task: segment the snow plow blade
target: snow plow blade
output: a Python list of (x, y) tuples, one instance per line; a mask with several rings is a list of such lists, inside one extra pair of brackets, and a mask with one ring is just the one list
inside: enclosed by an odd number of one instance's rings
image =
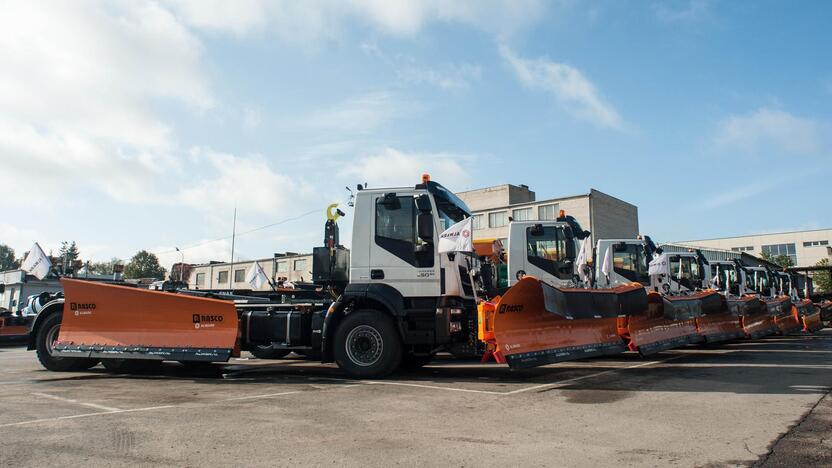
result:
[(793, 305), (795, 310), (794, 311), (801, 321), (803, 325), (803, 331), (807, 333), (813, 333), (823, 328), (823, 323), (821, 317), (821, 310), (813, 304), (811, 300), (807, 299), (803, 299)]
[(60, 280), (66, 296), (60, 332), (54, 348), (58, 356), (130, 359), (197, 361), (227, 361), (235, 347), (238, 333), (238, 321), (236, 309), (232, 302), (72, 279)]
[(755, 339), (767, 336), (776, 333), (778, 329), (773, 316), (770, 315), (766, 304), (758, 298), (753, 296), (744, 296), (736, 298), (729, 298), (727, 301), (729, 308), (740, 317), (740, 322), (747, 338)]
[(706, 343), (714, 343), (744, 338), (745, 334), (736, 311), (729, 308), (726, 298), (721, 294), (714, 292), (711, 296), (708, 296), (707, 303), (703, 308), (703, 315), (696, 318), (696, 323), (698, 332), (704, 339)]
[(638, 313), (646, 308), (646, 295), (642, 286), (635, 284), (621, 286), (611, 289), (557, 288), (528, 276), (523, 278), (503, 295), (494, 306), (493, 331), (496, 348), (512, 369), (525, 368), (601, 355), (615, 354), (625, 351), (626, 347), (617, 333), (617, 317), (627, 314)]
[(801, 319), (799, 318), (790, 298), (786, 296), (782, 296), (769, 299), (764, 299), (770, 315), (773, 316), (779, 333), (783, 335), (802, 330), (803, 326)]
[(703, 338), (698, 334), (696, 326), (696, 318), (702, 315), (703, 310), (713, 307), (713, 301), (705, 291), (688, 296), (667, 296), (651, 291), (647, 296), (648, 306), (643, 313), (619, 318), (619, 333), (626, 341), (630, 350), (638, 352), (644, 356), (693, 343), (701, 342)]

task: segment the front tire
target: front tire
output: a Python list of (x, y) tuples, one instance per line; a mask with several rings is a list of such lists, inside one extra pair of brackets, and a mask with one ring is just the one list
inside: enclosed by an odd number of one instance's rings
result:
[(54, 356), (53, 345), (57, 340), (60, 330), (60, 326), (62, 318), (62, 312), (55, 312), (44, 320), (37, 332), (36, 339), (36, 353), (39, 361), (47, 370), (59, 372), (78, 371), (83, 371), (95, 366), (99, 361), (95, 359), (83, 358), (75, 358)]
[(351, 376), (359, 378), (375, 378), (387, 376), (398, 368), (402, 358), (402, 343), (395, 325), (390, 317), (385, 313), (374, 310), (358, 310), (345, 317), (335, 333), (334, 348), (334, 357), (336, 362), (341, 369)]

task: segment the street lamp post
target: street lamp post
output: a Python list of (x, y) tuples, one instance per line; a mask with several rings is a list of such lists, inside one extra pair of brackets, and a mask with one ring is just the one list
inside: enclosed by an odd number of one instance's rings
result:
[(176, 246), (176, 251), (180, 253), (181, 257), (180, 266), (180, 277), (179, 281), (184, 283), (184, 253), (177, 247)]

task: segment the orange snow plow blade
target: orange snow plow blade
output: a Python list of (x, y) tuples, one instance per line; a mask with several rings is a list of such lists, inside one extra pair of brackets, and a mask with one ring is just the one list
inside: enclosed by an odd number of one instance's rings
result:
[(823, 324), (821, 316), (821, 310), (813, 304), (811, 300), (807, 299), (803, 299), (793, 305), (794, 312), (801, 321), (803, 325), (803, 331), (807, 333), (813, 333), (823, 328)]
[(527, 275), (509, 289), (493, 306), (493, 319), (489, 321), (493, 334), (495, 350), (513, 369), (531, 367), (594, 356), (619, 353), (627, 349), (617, 333), (617, 316), (641, 312), (646, 306), (646, 293), (640, 284), (631, 284), (609, 289), (556, 288)]
[(802, 330), (803, 326), (802, 322), (788, 296), (781, 296), (770, 299), (763, 300), (767, 307), (769, 312), (773, 317), (779, 333), (784, 335), (790, 333)]
[(238, 333), (238, 321), (236, 309), (232, 302), (71, 279), (60, 279), (66, 296), (60, 332), (54, 348), (62, 356), (164, 360), (227, 361), (234, 349)]
[(730, 309), (726, 298), (721, 294), (713, 292), (713, 299), (709, 299), (707, 305), (703, 309), (703, 315), (696, 318), (697, 330), (707, 343), (714, 343), (744, 338), (745, 334), (736, 311)]
[(699, 293), (688, 296), (665, 296), (653, 291), (647, 295), (648, 305), (645, 313), (619, 318), (619, 333), (626, 341), (631, 351), (637, 351), (643, 355), (650, 355), (661, 351), (703, 341), (696, 328), (696, 317), (700, 316), (705, 305), (712, 304), (713, 300), (709, 298), (709, 294)]
[(773, 317), (769, 312), (766, 304), (758, 298), (754, 296), (743, 296), (736, 298), (731, 298), (727, 299), (728, 304), (730, 309), (740, 317), (740, 322), (747, 338), (755, 339), (767, 336), (776, 333), (778, 329)]

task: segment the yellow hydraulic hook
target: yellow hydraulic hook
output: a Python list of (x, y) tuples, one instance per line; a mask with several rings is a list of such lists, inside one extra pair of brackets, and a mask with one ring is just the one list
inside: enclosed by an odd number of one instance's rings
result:
[[(329, 205), (326, 212), (327, 214), (327, 219), (331, 221), (336, 222), (339, 217), (340, 219), (341, 215), (341, 214), (337, 208), (338, 207), (338, 203), (334, 203), (330, 205)], [(335, 210), (335, 212), (332, 211)]]

